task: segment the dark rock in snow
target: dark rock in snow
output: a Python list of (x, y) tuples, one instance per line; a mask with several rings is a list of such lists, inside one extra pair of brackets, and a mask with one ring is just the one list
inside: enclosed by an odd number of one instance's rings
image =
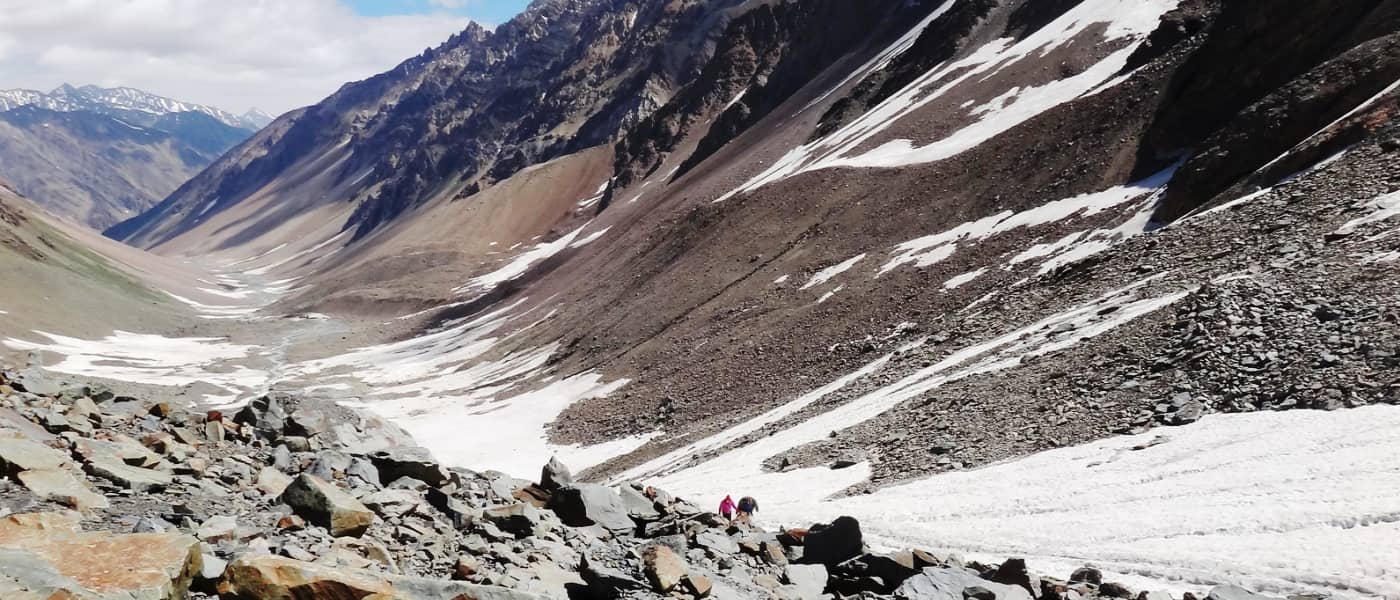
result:
[(841, 563), (864, 553), (864, 544), (859, 522), (852, 517), (844, 516), (838, 518), (828, 525), (815, 525), (808, 530), (804, 540), (804, 553), (800, 563), (807, 564), (822, 564), (832, 569)]

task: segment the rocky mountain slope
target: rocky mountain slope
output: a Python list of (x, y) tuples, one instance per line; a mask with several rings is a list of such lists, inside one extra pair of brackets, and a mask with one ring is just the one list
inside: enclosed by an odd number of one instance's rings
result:
[(1395, 336), (1400, 82), (1400, 4), (1392, 0), (1238, 3), (1209, 0), (968, 0), (868, 2), (543, 1), (492, 33), (473, 27), (442, 46), (270, 125), (142, 216), (107, 233), (209, 270), (200, 299), (179, 294), (200, 326), (64, 339), (21, 330), (2, 341), (62, 374), (157, 384), (165, 372), (213, 385), (206, 402), (238, 405), (271, 390), (354, 403), (403, 427), (447, 465), (524, 474), (558, 453), (592, 481), (645, 481), (706, 502), (732, 492), (762, 498), (765, 519), (798, 524), (854, 516), (878, 543), (1027, 558), (1032, 569), (1061, 572), (1092, 562), (1117, 576), (1204, 584), (1235, 583), (1277, 594), (1400, 595), (1394, 552), (1353, 550), (1400, 547), (1394, 454), (1400, 367)]

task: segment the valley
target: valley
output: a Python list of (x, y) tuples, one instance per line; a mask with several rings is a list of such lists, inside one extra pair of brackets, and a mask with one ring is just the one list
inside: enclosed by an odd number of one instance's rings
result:
[[(269, 400), (342, 408), (398, 428), (442, 466), (514, 483), (486, 494), (487, 503), (526, 499), (542, 465), (557, 459), (585, 481), (638, 490), (652, 485), (705, 507), (732, 493), (760, 499), (759, 525), (780, 531), (855, 517), (871, 552), (890, 557), (911, 547), (990, 566), (986, 581), (1021, 557), (1031, 572), (1062, 578), (1089, 564), (1130, 590), (1235, 600), (1217, 586), (1241, 586), (1269, 598), (1400, 598), (1400, 312), (1400, 4), (1389, 0), (1253, 5), (1205, 0), (961, 0), (874, 2), (858, 16), (840, 2), (541, 0), (492, 31), (475, 26), (380, 76), (348, 84), (321, 103), (287, 113), (234, 146), (141, 215), (98, 234), (47, 214), (17, 190), (0, 187), (0, 281), (23, 282), (0, 291), (0, 358), (19, 378), (76, 380), (197, 413), (231, 415)], [(830, 565), (816, 591), (763, 586), (770, 559), (701, 545), (699, 529), (680, 542), (685, 561), (736, 597), (964, 598), (963, 588), (918, 593)], [(497, 548), (472, 581), (547, 597), (561, 590), (542, 571), (520, 574)], [(447, 555), (424, 558), (402, 532), (382, 534), (404, 575), (443, 577)], [(614, 531), (602, 561), (641, 580), (650, 563), (624, 552)], [(1108, 586), (1054, 588), (1026, 588), (1044, 600), (1113, 597)], [(390, 486), (334, 476), (358, 498)], [(590, 595), (604, 594), (584, 562), (576, 568)], [(763, 546), (746, 527), (722, 535)], [(240, 541), (210, 554), (234, 560)], [(609, 597), (660, 597), (650, 588)]]

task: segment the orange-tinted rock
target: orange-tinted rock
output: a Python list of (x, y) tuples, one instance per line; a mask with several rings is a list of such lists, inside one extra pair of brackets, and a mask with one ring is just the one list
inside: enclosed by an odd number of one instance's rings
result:
[(54, 591), (52, 598), (127, 598), (143, 600), (162, 600), (184, 598), (194, 574), (201, 568), (201, 557), (197, 540), (190, 536), (160, 533), (115, 534), (107, 532), (84, 532), (79, 529), (79, 514), (70, 513), (36, 513), (13, 515), (0, 520), (0, 550), (4, 550), (9, 566), (17, 567), (8, 575), (19, 573), (44, 579), (29, 585)]
[(294, 598), (298, 600), (398, 600), (436, 599), (505, 600), (541, 600), (541, 596), (500, 587), (471, 584), (459, 581), (421, 579), (299, 561), (279, 556), (258, 555), (239, 557), (230, 564), (219, 587), (224, 594), (249, 600), (271, 598)]

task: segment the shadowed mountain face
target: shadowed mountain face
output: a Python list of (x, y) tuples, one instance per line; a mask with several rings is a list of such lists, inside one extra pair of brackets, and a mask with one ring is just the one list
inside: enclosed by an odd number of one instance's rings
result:
[[(110, 235), (140, 246), (156, 245), (190, 229), (211, 204), (215, 213), (271, 187), (288, 197), (319, 196), (334, 187), (333, 202), (353, 202), (357, 207), (344, 226), (362, 235), (433, 198), (469, 196), (531, 165), (617, 140), (646, 123), (664, 105), (677, 104), (688, 121), (721, 108), (734, 92), (771, 76), (784, 88), (769, 96), (789, 94), (823, 65), (882, 35), (893, 15), (916, 16), (930, 10), (921, 3), (882, 1), (866, 4), (860, 11), (830, 9), (839, 3), (820, 2), (820, 8), (781, 8), (778, 14), (756, 19), (742, 0), (691, 0), (671, 2), (608, 0), (541, 0), (516, 19), (489, 32), (473, 26), (442, 45), (366, 81), (349, 84), (322, 103), (294, 113), (228, 155), (146, 215), (111, 230)], [(321, 161), (334, 181), (286, 182), (287, 175)], [(784, 50), (794, 38), (806, 39), (810, 56), (792, 56), (795, 65), (784, 64)], [(756, 50), (750, 41), (767, 33), (777, 36)], [(809, 37), (800, 34), (807, 25), (815, 27)], [(822, 31), (837, 31), (840, 35), (822, 38)]]

